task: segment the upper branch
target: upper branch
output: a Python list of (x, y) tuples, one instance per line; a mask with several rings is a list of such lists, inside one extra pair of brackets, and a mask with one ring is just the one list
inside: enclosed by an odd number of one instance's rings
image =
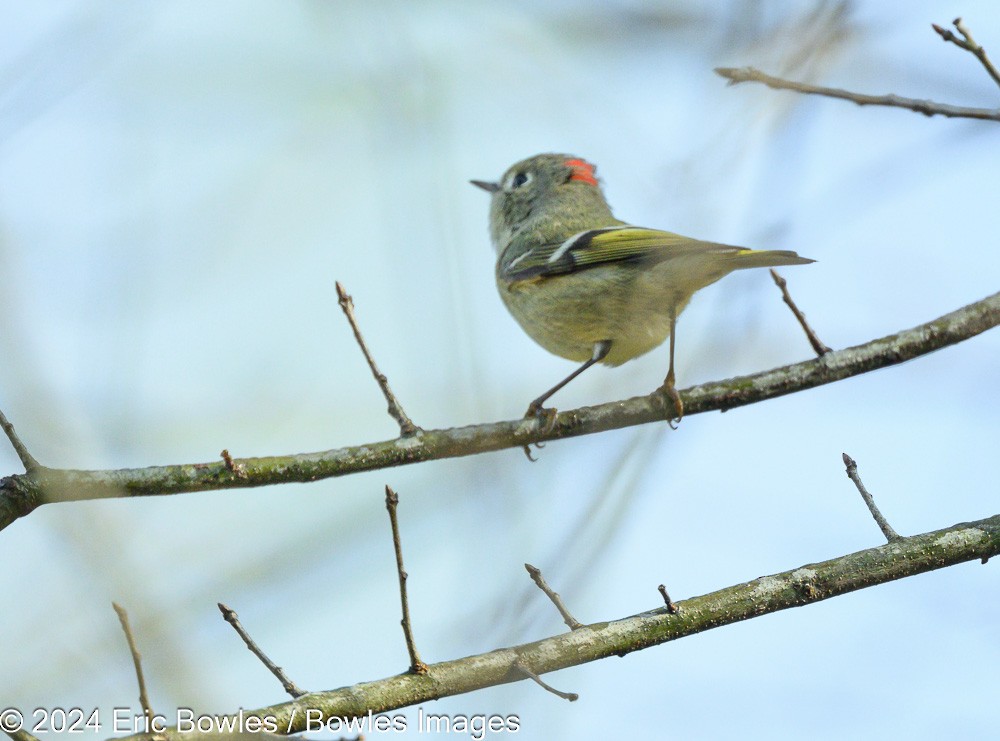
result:
[(882, 95), (869, 95), (836, 88), (825, 87), (774, 77), (752, 67), (740, 68), (715, 68), (715, 72), (728, 80), (730, 85), (745, 82), (758, 82), (774, 89), (784, 89), (806, 94), (812, 94), (852, 101), (860, 106), (871, 105), (893, 107), (907, 109), (929, 116), (940, 115), (945, 117), (1000, 121), (1000, 109), (986, 109), (956, 106), (933, 101), (908, 98), (892, 94)]
[[(223, 461), (132, 469), (97, 471), (44, 468), (0, 479), (0, 529), (46, 502), (157, 495), (312, 481), (429, 460), (466, 456), (545, 441), (584, 435), (668, 419), (674, 408), (660, 391), (644, 396), (561, 412), (551, 425), (528, 419), (474, 425), (460, 428), (420, 431), (408, 437), (312, 453), (233, 460), (230, 467)], [(826, 384), (877, 369), (895, 365), (964, 340), (1000, 324), (1000, 292), (927, 323), (854, 347), (831, 352), (818, 358), (746, 376), (703, 384), (682, 391), (687, 415), (730, 409)]]
[(949, 30), (935, 24), (931, 24), (933, 29), (938, 33), (945, 42), (951, 42), (960, 48), (969, 52), (976, 57), (993, 80), (1000, 86), (1000, 73), (987, 55), (983, 47), (975, 41), (961, 17), (954, 19), (953, 24), (961, 35), (961, 38)]

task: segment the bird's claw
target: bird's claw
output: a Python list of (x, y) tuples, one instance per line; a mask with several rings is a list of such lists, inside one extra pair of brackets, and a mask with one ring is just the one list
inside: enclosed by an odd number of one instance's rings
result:
[(670, 428), (676, 430), (680, 422), (684, 415), (684, 407), (683, 402), (678, 392), (672, 383), (665, 383), (660, 389), (667, 397), (673, 401), (675, 416), (667, 420)]

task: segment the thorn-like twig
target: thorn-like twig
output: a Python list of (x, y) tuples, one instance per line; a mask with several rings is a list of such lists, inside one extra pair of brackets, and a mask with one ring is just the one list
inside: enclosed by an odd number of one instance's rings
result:
[(361, 333), (354, 315), (354, 306), (352, 297), (345, 290), (339, 281), (335, 283), (338, 296), (338, 302), (344, 313), (351, 327), (357, 342), (387, 402), (388, 412), (399, 424), (401, 437), (413, 436), (419, 429), (409, 418), (389, 387), (387, 377), (380, 372), (371, 354)]
[(951, 118), (966, 118), (980, 120), (1000, 121), (1000, 110), (955, 106), (932, 101), (908, 98), (895, 95), (868, 95), (835, 88), (823, 87), (774, 77), (752, 67), (740, 68), (714, 68), (716, 73), (729, 81), (730, 86), (745, 82), (758, 82), (774, 89), (789, 90), (805, 94), (811, 94), (851, 101), (859, 105), (873, 105), (908, 109), (928, 116), (939, 115)]
[(228, 449), (223, 449), (220, 454), (223, 460), (226, 469), (239, 478), (246, 478), (246, 473), (243, 467), (234, 461)]
[(672, 601), (664, 585), (660, 583), (658, 590), (662, 597), (667, 608), (667, 612), (670, 614), (677, 614), (680, 608)]
[(151, 729), (154, 715), (147, 694), (141, 662), (141, 655), (137, 648), (130, 626), (126, 610), (116, 602), (111, 603), (119, 619), (129, 647), (135, 669), (139, 691), (139, 699), (145, 719), (146, 729)]
[(808, 323), (803, 312), (802, 313), (791, 297), (787, 287), (787, 281), (772, 268), (770, 272), (775, 284), (778, 286), (782, 293), (783, 300), (790, 309), (799, 323), (806, 335), (808, 340), (817, 355), (821, 357), (827, 353), (831, 352), (831, 349), (822, 342)]
[(574, 702), (580, 698), (577, 693), (559, 691), (545, 682), (535, 673), (522, 663), (519, 658), (514, 664), (514, 668), (525, 676), (531, 679), (544, 689), (552, 693), (561, 698)]
[(585, 626), (571, 615), (565, 606), (559, 594), (552, 590), (546, 582), (540, 570), (529, 563), (525, 563), (524, 565), (531, 578), (535, 583), (546, 595), (558, 610), (567, 626), (572, 630), (576, 630)]
[(994, 81), (1000, 86), (1000, 73), (988, 57), (983, 47), (976, 43), (961, 17), (954, 19), (953, 24), (960, 33), (962, 38), (955, 35), (951, 30), (932, 23), (932, 27), (941, 37), (944, 41), (953, 43), (960, 48), (972, 53), (980, 62)]
[(26, 447), (17, 435), (12, 424), (0, 410), (0, 426), (4, 431), (27, 473), (31, 473), (41, 467), (37, 460), (30, 454)]
[(401, 624), (411, 663), (410, 672), (417, 674), (427, 674), (428, 670), (427, 665), (421, 660), (417, 651), (413, 637), (409, 611), (406, 584), (408, 575), (403, 566), (403, 560), (397, 515), (398, 495), (386, 484), (386, 507), (389, 515), (398, 574), (402, 609), (402, 617)]
[(846, 467), (846, 472), (848, 476), (854, 483), (879, 527), (889, 542), (900, 540), (901, 536), (892, 528), (875, 504), (872, 496), (865, 487), (858, 474), (856, 461), (846, 453), (841, 454)]
[(281, 667), (277, 666), (259, 647), (241, 624), (235, 611), (220, 601), (217, 605), (220, 610), (225, 621), (230, 624), (242, 639), (249, 649), (281, 683), (285, 691), (294, 698), (301, 697), (307, 693), (296, 685), (284, 672)]

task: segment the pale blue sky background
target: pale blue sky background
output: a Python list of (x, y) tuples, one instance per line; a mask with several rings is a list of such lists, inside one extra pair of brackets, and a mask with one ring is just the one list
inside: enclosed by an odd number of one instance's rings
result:
[[(980, 42), (1000, 58), (1000, 12), (987, 0), (956, 3), (654, 2), (436, 2), (0, 3), (0, 404), (36, 456), (48, 466), (102, 468), (214, 460), (224, 446), (237, 456), (306, 452), (395, 437), (396, 431), (336, 304), (334, 279), (347, 286), (372, 349), (412, 418), (427, 429), (510, 418), (573, 366), (533, 345), (505, 312), (494, 290), (485, 196), (466, 181), (497, 177), (511, 162), (542, 151), (571, 151), (595, 161), (619, 217), (716, 241), (795, 250), (819, 262), (784, 272), (795, 296), (826, 343), (842, 348), (921, 323), (998, 290), (1000, 259), (996, 238), (1000, 127), (723, 84), (711, 68), (746, 64), (826, 84), (991, 108), (1000, 92), (971, 56), (939, 41), (928, 25), (963, 15)], [(134, 707), (137, 690), (111, 599), (130, 609), (155, 709), (227, 712), (282, 701), (282, 691), (221, 619), (214, 603), (224, 600), (299, 685), (316, 691), (383, 677), (407, 668), (383, 485), (397, 488), (415, 634), (424, 660), (442, 661), (556, 634), (565, 627), (521, 567), (534, 562), (584, 623), (612, 619), (658, 606), (661, 581), (677, 599), (879, 544), (882, 538), (844, 472), (840, 454), (849, 451), (895, 529), (909, 535), (997, 513), (998, 332), (905, 365), (749, 408), (686, 418), (677, 433), (660, 424), (547, 445), (533, 465), (515, 450), (298, 486), (45, 507), (0, 533), (0, 706)], [(519, 714), (524, 738), (927, 738), (982, 735), (997, 728), (997, 569), (972, 563), (545, 677), (582, 698), (571, 705), (526, 682), (430, 703), (427, 712)], [(764, 270), (732, 276), (698, 295), (679, 323), (678, 372), (681, 387), (809, 358), (812, 353)], [(649, 392), (666, 372), (666, 348), (618, 369), (593, 369), (554, 399), (562, 409)], [(0, 443), (0, 475), (21, 471), (9, 446)]]

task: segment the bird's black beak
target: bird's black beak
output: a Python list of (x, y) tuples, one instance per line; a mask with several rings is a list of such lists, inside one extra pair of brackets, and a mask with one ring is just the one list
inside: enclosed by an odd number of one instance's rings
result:
[(498, 183), (489, 182), (477, 180), (470, 180), (470, 183), (488, 192), (493, 193), (501, 189)]

